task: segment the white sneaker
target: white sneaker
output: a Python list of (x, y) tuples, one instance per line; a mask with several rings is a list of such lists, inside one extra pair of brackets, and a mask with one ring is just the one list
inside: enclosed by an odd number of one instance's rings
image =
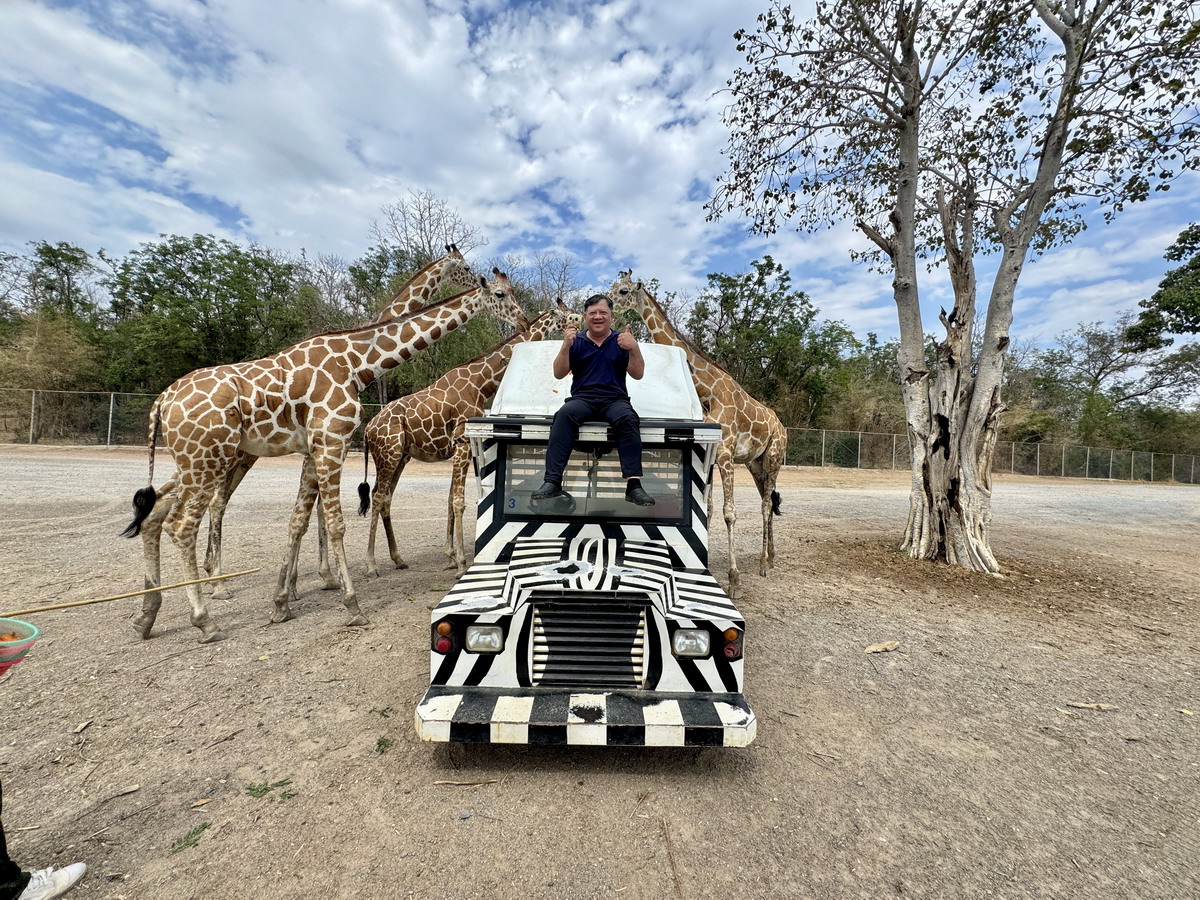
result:
[(31, 879), (16, 900), (49, 900), (63, 894), (76, 884), (86, 872), (86, 865), (80, 861), (59, 869), (52, 867), (31, 872)]

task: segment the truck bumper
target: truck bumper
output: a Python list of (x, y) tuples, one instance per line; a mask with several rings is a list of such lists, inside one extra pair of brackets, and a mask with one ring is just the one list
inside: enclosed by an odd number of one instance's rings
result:
[(416, 731), (426, 741), (609, 746), (746, 747), (756, 736), (756, 719), (741, 693), (673, 693), (649, 691), (614, 691), (602, 692), (556, 688), (490, 688), (455, 686), (431, 686), (416, 708)]

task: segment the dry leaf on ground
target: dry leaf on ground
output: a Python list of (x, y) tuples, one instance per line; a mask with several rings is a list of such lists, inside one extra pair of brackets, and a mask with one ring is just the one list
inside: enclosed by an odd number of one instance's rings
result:
[(877, 653), (893, 651), (898, 649), (901, 644), (897, 641), (893, 640), (872, 644), (865, 648), (864, 653)]

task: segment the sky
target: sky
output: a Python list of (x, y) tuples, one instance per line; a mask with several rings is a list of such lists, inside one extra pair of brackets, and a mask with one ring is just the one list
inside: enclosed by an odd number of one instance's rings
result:
[[(888, 277), (850, 259), (869, 244), (848, 222), (811, 235), (786, 229), (768, 238), (750, 235), (738, 218), (707, 222), (703, 207), (724, 168), (726, 82), (740, 61), (732, 34), (752, 25), (767, 0), (278, 0), (74, 0), (67, 2), (0, 1), (0, 251), (25, 252), (29, 241), (66, 242), (119, 257), (162, 234), (207, 234), (284, 250), (358, 259), (372, 243), (371, 228), (385, 205), (428, 191), (477, 228), (487, 243), (470, 260), (568, 253), (586, 285), (603, 290), (624, 267), (684, 297), (696, 296), (710, 272), (740, 273), (767, 253), (785, 266), (825, 319), (844, 321), (858, 336), (894, 337), (898, 330)], [(1026, 268), (1016, 298), (1013, 337), (1043, 343), (1085, 321), (1109, 324), (1153, 292), (1168, 267), (1161, 254), (1186, 225), (1200, 217), (1200, 179), (1194, 178), (1106, 225), (1097, 217), (1079, 239)], [(944, 271), (921, 281), (926, 332), (938, 333), (937, 309), (950, 303)]]

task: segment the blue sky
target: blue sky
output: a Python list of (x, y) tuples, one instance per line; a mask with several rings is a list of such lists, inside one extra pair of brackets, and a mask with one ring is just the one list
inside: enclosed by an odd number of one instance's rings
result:
[[(82, 0), (78, 2), (1, 1), (0, 6), (0, 250), (23, 251), (30, 240), (63, 241), (120, 255), (161, 234), (209, 233), (287, 250), (356, 258), (368, 247), (383, 205), (428, 190), (477, 227), (488, 243), (472, 258), (571, 253), (584, 280), (603, 287), (621, 267), (688, 297), (703, 288), (707, 272), (740, 272), (767, 253), (784, 264), (826, 319), (842, 319), (857, 333), (893, 337), (898, 328), (888, 278), (850, 261), (850, 250), (869, 245), (848, 223), (814, 235), (787, 232), (767, 238), (751, 237), (737, 219), (706, 223), (702, 205), (722, 169), (724, 84), (740, 60), (731, 34), (753, 24), (760, 4), (725, 0), (541, 0), (327, 0)], [(1193, 178), (1106, 226), (1097, 218), (1076, 242), (1027, 268), (1018, 291), (1013, 336), (1043, 342), (1083, 321), (1109, 322), (1152, 292), (1168, 267), (1161, 253), (1197, 214), (1200, 180)], [(943, 273), (922, 278), (926, 331), (937, 332), (936, 310), (950, 301)]]

